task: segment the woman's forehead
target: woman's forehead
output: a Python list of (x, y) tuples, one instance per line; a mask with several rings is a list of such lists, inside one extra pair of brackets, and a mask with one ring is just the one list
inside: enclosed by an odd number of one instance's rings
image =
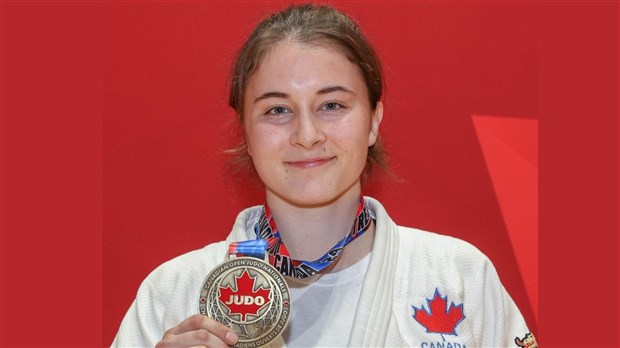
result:
[(359, 68), (354, 64), (339, 50), (330, 45), (310, 45), (291, 42), (281, 42), (274, 46), (266, 53), (257, 69), (248, 81), (248, 94), (259, 93), (264, 89), (282, 89), (296, 91), (318, 91), (329, 86), (342, 86), (356, 92), (360, 89), (365, 89), (365, 84)]

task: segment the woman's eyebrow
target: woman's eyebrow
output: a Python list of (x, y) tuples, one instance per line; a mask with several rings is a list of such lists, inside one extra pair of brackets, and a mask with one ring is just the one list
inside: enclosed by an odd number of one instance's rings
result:
[[(355, 95), (355, 92), (349, 89), (342, 86), (330, 86), (320, 89), (316, 94), (321, 95), (327, 94), (338, 91), (347, 93)], [(272, 92), (267, 92), (261, 95), (255, 99), (254, 104), (262, 100), (270, 98), (281, 98), (285, 99), (289, 97), (289, 95), (283, 92), (271, 91)]]
[(254, 103), (256, 103), (262, 100), (270, 98), (283, 98), (285, 99), (289, 97), (289, 95), (285, 93), (272, 91), (273, 92), (267, 92), (261, 95), (257, 98), (255, 99)]
[(318, 91), (317, 94), (321, 95), (339, 91), (355, 95), (355, 92), (342, 86), (329, 86)]

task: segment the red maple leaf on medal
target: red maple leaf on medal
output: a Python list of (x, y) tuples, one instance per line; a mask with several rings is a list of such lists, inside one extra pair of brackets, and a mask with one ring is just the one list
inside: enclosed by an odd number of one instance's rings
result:
[(235, 289), (229, 286), (221, 287), (219, 299), (229, 310), (230, 315), (241, 314), (241, 321), (245, 321), (248, 314), (257, 316), (260, 309), (270, 302), (269, 296), (272, 290), (262, 288), (262, 286), (254, 290), (256, 277), (250, 276), (246, 269), (240, 277), (235, 276)]
[(426, 328), (428, 332), (442, 334), (442, 340), (443, 338), (443, 334), (456, 335), (456, 327), (465, 317), (463, 313), (463, 304), (457, 305), (451, 303), (450, 307), (447, 306), (447, 296), (443, 297), (442, 298), (437, 288), (432, 299), (427, 299), (429, 310), (425, 309), (423, 305), (420, 309), (412, 305), (414, 311), (413, 318)]

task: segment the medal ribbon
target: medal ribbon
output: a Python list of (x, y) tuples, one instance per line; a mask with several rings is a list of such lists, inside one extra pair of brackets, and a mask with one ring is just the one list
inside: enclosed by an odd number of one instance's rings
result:
[(337, 243), (326, 253), (315, 261), (311, 261), (292, 259), (280, 236), (280, 232), (277, 227), (274, 219), (269, 207), (265, 204), (259, 221), (255, 226), (255, 230), (258, 239), (231, 244), (229, 250), (231, 254), (236, 254), (240, 256), (251, 256), (264, 258), (265, 247), (269, 257), (269, 263), (277, 269), (281, 274), (298, 278), (306, 278), (319, 272), (329, 266), (341, 253), (344, 247), (361, 235), (370, 227), (371, 222), (374, 218), (366, 207), (361, 196), (357, 211), (355, 220), (350, 233)]
[(266, 257), (265, 256), (267, 245), (267, 241), (263, 239), (258, 239), (254, 240), (250, 240), (241, 242), (232, 242), (229, 246), (229, 254), (233, 254), (239, 256), (248, 256), (258, 258), (262, 260)]

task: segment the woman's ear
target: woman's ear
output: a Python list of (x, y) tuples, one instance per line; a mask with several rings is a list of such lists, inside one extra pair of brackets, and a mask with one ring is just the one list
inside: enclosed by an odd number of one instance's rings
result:
[(242, 121), (241, 126), (243, 140), (243, 144), (245, 148), (245, 150), (250, 157), (252, 157), (252, 155), (251, 148), (250, 148), (245, 127), (245, 122)]
[(379, 133), (379, 127), (382, 119), (383, 113), (383, 105), (381, 101), (378, 101), (371, 117), (371, 126), (368, 141), (368, 145), (369, 147), (374, 145), (376, 141), (377, 137)]

